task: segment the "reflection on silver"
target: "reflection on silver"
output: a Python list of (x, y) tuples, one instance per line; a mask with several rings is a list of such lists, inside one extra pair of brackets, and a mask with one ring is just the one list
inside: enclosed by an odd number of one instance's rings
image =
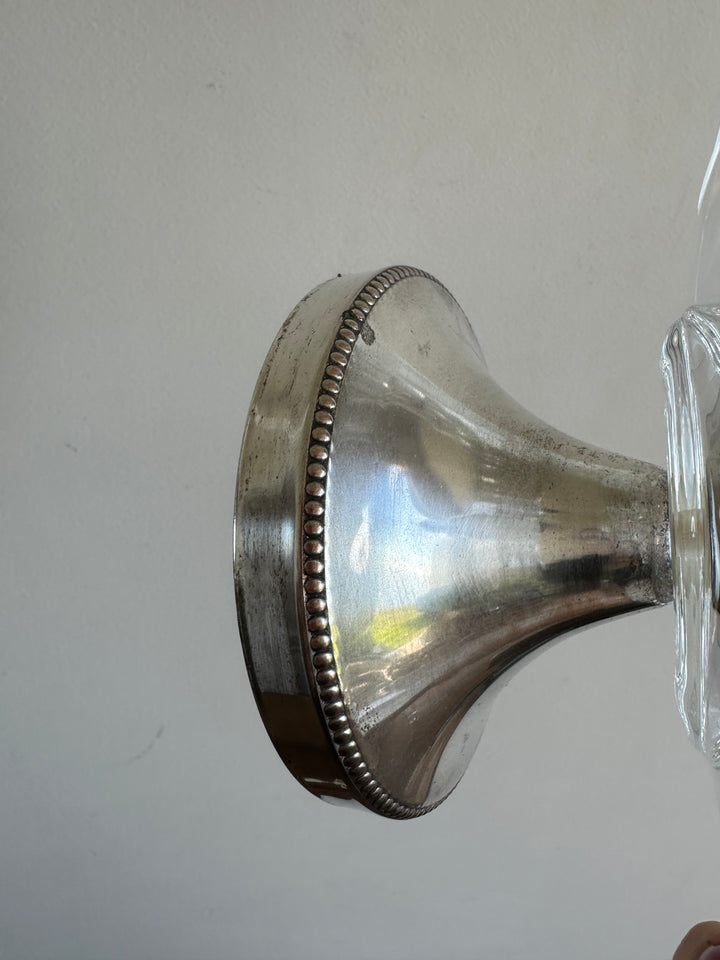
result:
[(583, 445), (541, 423), (515, 403), (489, 378), (480, 348), (461, 309), (444, 287), (422, 271), (400, 266), (371, 275), (335, 278), (301, 301), (276, 338), (259, 379), (248, 421), (238, 473), (235, 527), (235, 579), (240, 629), (250, 676), (265, 725), (286, 765), (307, 788), (321, 797), (354, 800), (384, 815), (403, 819), (425, 813), (447, 797), (462, 776), (482, 732), (497, 679), (524, 656), (557, 635), (591, 621), (671, 600), (666, 477), (662, 469)]

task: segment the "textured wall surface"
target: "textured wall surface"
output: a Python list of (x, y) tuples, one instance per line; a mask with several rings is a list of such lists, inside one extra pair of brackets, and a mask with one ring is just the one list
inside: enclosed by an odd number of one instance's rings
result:
[(693, 298), (697, 194), (720, 117), (720, 8), (715, 2), (424, 2), (244, 0), (240, 2), (3, 2), (0, 42), (2, 232), (0, 251), (0, 955), (19, 960), (163, 960), (431, 958), (667, 958), (691, 923), (720, 914), (720, 821), (711, 774), (685, 738), (673, 701), (673, 613), (668, 609), (606, 623), (567, 638), (527, 666), (501, 695), (471, 769), (455, 795), (431, 817), (400, 824), (323, 805), (296, 787), (272, 749), (254, 708), (236, 629), (231, 570), (231, 518), (237, 455), (253, 384), (275, 331), (299, 297), (328, 276), (406, 262), (431, 271), (451, 289), (472, 320), (493, 373), (508, 391), (555, 427), (623, 453), (664, 463), (663, 393), (657, 363), (663, 332)]

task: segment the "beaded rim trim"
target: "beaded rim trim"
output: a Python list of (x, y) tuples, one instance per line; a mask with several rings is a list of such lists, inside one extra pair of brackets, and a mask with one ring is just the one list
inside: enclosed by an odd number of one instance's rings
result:
[(337, 400), (354, 346), (372, 309), (386, 291), (404, 279), (423, 278), (443, 286), (433, 277), (424, 271), (409, 266), (394, 266), (375, 275), (359, 292), (349, 309), (344, 311), (328, 357), (316, 402), (307, 458), (303, 524), (303, 597), (312, 667), (316, 687), (327, 729), (345, 773), (367, 806), (379, 813), (394, 819), (411, 819), (431, 811), (440, 801), (427, 805), (408, 805), (392, 797), (376, 779), (366, 763), (355, 738), (346, 710), (334, 655), (324, 575), (325, 554), (324, 525), (326, 482), (331, 453), (330, 449)]

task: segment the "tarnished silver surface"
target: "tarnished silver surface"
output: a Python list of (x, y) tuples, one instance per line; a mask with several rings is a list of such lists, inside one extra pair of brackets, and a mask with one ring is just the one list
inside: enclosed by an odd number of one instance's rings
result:
[(259, 379), (246, 429), (238, 476), (235, 527), (235, 578), (240, 630), (254, 691), (268, 731), (288, 768), (309, 790), (323, 797), (355, 800), (385, 815), (404, 819), (428, 812), (448, 795), (462, 776), (483, 730), (495, 681), (519, 660), (551, 638), (582, 624), (672, 599), (667, 522), (667, 481), (663, 469), (586, 446), (546, 426), (516, 404), (489, 378), (479, 345), (460, 307), (444, 287), (422, 271), (400, 266), (372, 274), (333, 279), (307, 295), (280, 330)]

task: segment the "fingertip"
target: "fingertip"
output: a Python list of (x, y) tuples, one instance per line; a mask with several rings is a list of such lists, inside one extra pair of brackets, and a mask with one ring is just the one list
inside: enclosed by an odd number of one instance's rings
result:
[(704, 921), (693, 926), (684, 937), (673, 956), (673, 960), (720, 960), (720, 921)]

